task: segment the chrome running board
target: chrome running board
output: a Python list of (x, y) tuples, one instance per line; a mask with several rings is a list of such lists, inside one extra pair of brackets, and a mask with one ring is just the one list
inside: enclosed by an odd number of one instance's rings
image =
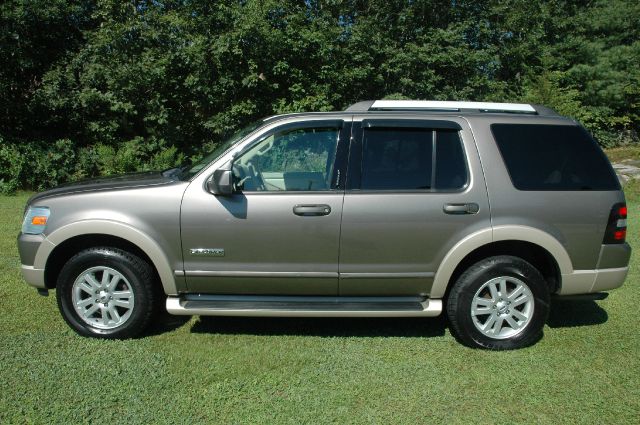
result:
[(172, 315), (240, 316), (308, 317), (431, 317), (438, 316), (442, 311), (442, 300), (430, 299), (422, 297), (341, 297), (311, 296), (245, 296), (191, 294), (178, 297), (168, 297), (166, 303), (167, 311)]

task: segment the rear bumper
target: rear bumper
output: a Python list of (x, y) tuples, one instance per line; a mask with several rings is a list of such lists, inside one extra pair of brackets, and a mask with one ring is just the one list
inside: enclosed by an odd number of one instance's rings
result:
[(626, 278), (629, 268), (627, 267), (601, 269), (597, 270), (577, 270), (570, 274), (562, 275), (562, 284), (558, 295), (564, 295), (585, 294), (611, 290), (622, 286)]
[(625, 267), (629, 265), (632, 250), (631, 246), (627, 243), (621, 244), (602, 244), (596, 269), (611, 269)]
[(595, 270), (575, 270), (571, 273), (562, 275), (561, 289), (558, 291), (558, 295), (565, 295), (588, 294), (611, 290), (622, 286), (626, 278), (632, 249), (628, 243), (622, 244), (603, 244), (601, 247), (598, 263)]

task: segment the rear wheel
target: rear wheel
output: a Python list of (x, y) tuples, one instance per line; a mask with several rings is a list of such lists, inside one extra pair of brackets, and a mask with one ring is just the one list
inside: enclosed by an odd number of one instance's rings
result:
[(541, 337), (549, 309), (549, 292), (547, 284), (538, 270), (529, 263), (517, 257), (509, 256), (495, 256), (483, 260), (473, 265), (460, 276), (452, 288), (447, 303), (447, 312), (451, 326), (451, 331), (458, 340), (467, 346), (500, 350), (521, 348), (537, 342)]
[(57, 283), (57, 298), (59, 309), (68, 324), (81, 335), (102, 338), (129, 338), (137, 335), (145, 329), (152, 315), (154, 302), (153, 278), (154, 274), (150, 265), (138, 257), (121, 249), (106, 247), (98, 247), (84, 250), (72, 257), (61, 270)]

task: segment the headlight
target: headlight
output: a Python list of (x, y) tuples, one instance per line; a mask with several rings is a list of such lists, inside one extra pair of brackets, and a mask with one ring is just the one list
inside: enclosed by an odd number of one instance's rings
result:
[(22, 226), (22, 233), (27, 234), (39, 234), (43, 233), (47, 223), (50, 212), (49, 207), (29, 207), (25, 215), (24, 220)]

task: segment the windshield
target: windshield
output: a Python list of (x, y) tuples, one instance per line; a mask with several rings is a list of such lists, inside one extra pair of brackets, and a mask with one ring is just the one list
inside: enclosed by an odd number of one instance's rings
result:
[(250, 124), (237, 132), (225, 141), (218, 144), (211, 152), (206, 155), (199, 161), (187, 168), (179, 177), (183, 180), (188, 180), (228, 150), (236, 143), (255, 130), (264, 123), (264, 120), (260, 120)]

